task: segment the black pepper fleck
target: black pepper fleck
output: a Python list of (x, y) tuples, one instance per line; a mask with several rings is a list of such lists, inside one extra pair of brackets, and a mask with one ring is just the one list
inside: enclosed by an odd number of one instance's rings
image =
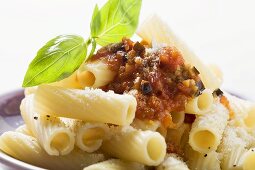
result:
[(233, 165), (233, 167), (236, 167), (236, 165)]
[(50, 116), (51, 115), (47, 115), (45, 116), (49, 118)]
[(207, 157), (207, 154), (205, 154), (204, 157)]
[(152, 91), (152, 87), (150, 83), (148, 81), (144, 81), (144, 79), (141, 83), (141, 90), (144, 95), (148, 94)]
[(39, 119), (37, 118), (39, 117), (34, 117), (35, 120)]

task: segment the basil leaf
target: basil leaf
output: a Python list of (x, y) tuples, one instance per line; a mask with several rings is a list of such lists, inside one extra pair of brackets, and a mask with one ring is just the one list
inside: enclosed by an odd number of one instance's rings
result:
[(138, 23), (142, 0), (110, 0), (100, 9), (101, 10), (96, 12), (96, 16), (92, 17), (91, 26), (91, 34), (92, 38), (95, 38), (97, 43), (102, 46), (106, 45), (110, 43), (119, 42), (124, 37), (131, 37), (134, 33), (137, 27)]
[(100, 25), (100, 20), (99, 19), (95, 20), (95, 17), (98, 15), (99, 11), (99, 9), (97, 3), (94, 9), (91, 21), (95, 21), (90, 23), (91, 35), (95, 35), (97, 31), (97, 27), (98, 29)]
[(87, 52), (87, 47), (82, 37), (74, 35), (62, 35), (53, 39), (46, 43), (46, 45), (41, 48), (38, 52), (36, 56), (30, 64), (25, 76), (23, 83), (23, 87), (29, 87), (34, 86), (45, 83), (49, 83), (61, 80), (71, 75), (81, 64), (86, 56)]

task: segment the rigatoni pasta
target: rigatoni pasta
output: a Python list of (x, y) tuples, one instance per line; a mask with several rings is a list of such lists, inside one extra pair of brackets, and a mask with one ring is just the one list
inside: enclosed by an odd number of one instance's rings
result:
[(33, 165), (39, 166), (45, 168), (55, 170), (61, 169), (62, 170), (81, 170), (84, 166), (88, 166), (95, 163), (105, 160), (105, 155), (98, 153), (91, 153), (91, 154), (75, 149), (70, 154), (63, 156), (52, 156), (48, 155), (40, 145), (37, 139), (33, 137), (25, 135), (21, 133), (15, 132), (6, 132), (0, 136), (0, 149), (11, 156), (17, 159), (24, 161)]
[(103, 140), (106, 136), (108, 132), (108, 127), (106, 124), (98, 123), (88, 123), (78, 122), (76, 121), (74, 126), (76, 134), (76, 145), (82, 150), (88, 152), (93, 152), (97, 150), (101, 147)]
[(221, 145), (220, 145), (218, 150), (222, 155), (222, 157), (221, 166), (223, 170), (234, 169), (242, 169), (243, 167), (243, 161), (241, 161), (242, 154), (243, 155), (246, 151), (246, 145), (244, 141), (240, 138), (238, 137), (234, 128), (232, 127), (227, 127), (224, 132), (224, 133)]
[(194, 150), (199, 152), (202, 153), (207, 153), (211, 151), (216, 150), (221, 140), (223, 132), (227, 124), (228, 116), (229, 113), (227, 109), (221, 104), (216, 101), (213, 106), (212, 110), (208, 113), (197, 117), (194, 123), (193, 123), (189, 137), (189, 143)]
[(95, 61), (83, 63), (83, 65), (78, 69), (77, 76), (78, 81), (82, 87), (86, 87), (86, 86), (95, 88), (100, 87), (106, 85), (111, 81), (112, 81), (116, 73), (108, 68), (107, 64), (105, 63), (101, 60), (97, 60)]
[(156, 169), (157, 170), (189, 170), (188, 166), (186, 164), (178, 155), (174, 154), (171, 154), (167, 155), (165, 159)]
[(15, 131), (26, 135), (32, 136), (32, 134), (29, 129), (28, 129), (26, 125), (22, 125), (18, 127)]
[(27, 127), (31, 132), (39, 141), (42, 146), (49, 155), (65, 155), (69, 153), (73, 150), (75, 141), (74, 137), (74, 133), (67, 127), (65, 125), (61, 120), (60, 118), (55, 117), (47, 115), (41, 115), (36, 113), (34, 109), (33, 102), (34, 97), (35, 96), (31, 95), (24, 98), (22, 102), (20, 108), (22, 117), (26, 123)]
[(241, 160), (243, 163), (243, 169), (246, 170), (251, 170), (255, 169), (255, 160), (254, 162), (255, 158), (255, 148), (252, 148), (250, 149), (243, 154)]
[(172, 126), (175, 128), (177, 128), (181, 126), (184, 122), (185, 117), (185, 113), (183, 112), (173, 112), (172, 114), (171, 112), (172, 121), (174, 125)]
[(160, 129), (160, 122), (158, 121), (146, 120), (134, 119), (134, 120), (131, 125), (133, 127), (137, 129), (146, 130), (156, 131), (159, 127)]
[(186, 153), (189, 158), (188, 162), (187, 163), (190, 169), (191, 170), (221, 170), (220, 161), (220, 154), (215, 151), (212, 151), (206, 154), (200, 153), (196, 151), (195, 151), (189, 146), (187, 146), (187, 150)]
[(84, 87), (78, 82), (77, 73), (77, 71), (75, 72), (70, 76), (60, 81), (52, 83), (49, 85), (56, 86), (67, 88), (76, 89), (80, 89)]
[(37, 86), (33, 86), (35, 87), (29, 87), (24, 89), (24, 93), (26, 97), (27, 96), (31, 94), (35, 93), (36, 89), (37, 91)]
[(242, 126), (250, 130), (255, 128), (255, 104), (254, 104), (250, 102), (236, 97), (226, 93), (226, 95), (229, 101), (231, 109), (233, 110), (234, 114), (234, 121), (237, 126)]
[(207, 112), (211, 110), (213, 103), (214, 99), (213, 98), (212, 91), (207, 89), (203, 91), (202, 94), (187, 102), (185, 109), (186, 113), (197, 114), (202, 115), (200, 114), (205, 114)]
[(111, 159), (95, 164), (91, 165), (83, 169), (84, 170), (132, 170), (145, 170), (145, 169), (144, 165), (138, 163), (125, 161), (117, 159)]
[(180, 148), (184, 148), (184, 145), (185, 147), (187, 140), (188, 142), (187, 138), (189, 134), (190, 130), (190, 124), (184, 124), (186, 123), (182, 124), (179, 128), (175, 129), (169, 129), (167, 130), (166, 141), (171, 143), (175, 145), (175, 146), (179, 146)]
[(35, 102), (36, 112), (44, 114), (46, 113), (54, 116), (58, 116), (77, 119), (95, 122), (110, 123), (118, 125), (126, 125), (131, 124), (135, 116), (136, 102), (135, 98), (132, 96), (127, 94), (125, 95), (119, 95), (112, 92), (105, 92), (99, 89), (91, 89), (87, 88), (84, 90), (78, 90), (62, 88), (44, 85), (39, 87), (35, 94)]
[(116, 133), (113, 133), (111, 137), (103, 142), (102, 149), (106, 153), (118, 158), (130, 161), (133, 161), (152, 166), (153, 165), (159, 165), (163, 160), (166, 153), (166, 145), (164, 139), (158, 132), (146, 131), (136, 130), (130, 127), (126, 127), (118, 129), (119, 128), (115, 129)]

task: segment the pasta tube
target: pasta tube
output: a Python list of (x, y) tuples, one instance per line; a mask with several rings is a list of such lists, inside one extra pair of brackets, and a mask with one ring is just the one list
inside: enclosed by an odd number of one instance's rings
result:
[(97, 150), (101, 147), (103, 139), (104, 139), (106, 135), (108, 130), (108, 126), (106, 124), (98, 123), (89, 123), (77, 122), (76, 120), (75, 124), (76, 140), (76, 145), (81, 149), (84, 151), (89, 152), (93, 152)]
[(213, 150), (216, 150), (221, 140), (223, 132), (227, 124), (228, 116), (228, 110), (221, 104), (217, 102), (213, 105), (212, 110), (208, 113), (197, 117), (194, 123), (193, 123), (191, 131), (189, 137), (189, 143), (194, 150), (199, 152), (202, 153), (207, 153)]
[(110, 70), (108, 67), (108, 65), (101, 60), (95, 60), (97, 61), (90, 62), (86, 62), (78, 69), (77, 76), (78, 81), (82, 87), (86, 87), (87, 86), (96, 88), (99, 87), (106, 85), (111, 82), (114, 78), (116, 74), (115, 72)]
[(29, 136), (32, 136), (32, 134), (29, 129), (28, 129), (26, 125), (22, 125), (18, 127), (15, 131)]
[(96, 163), (105, 159), (104, 155), (96, 153), (90, 154), (77, 149), (74, 149), (70, 154), (63, 156), (51, 156), (46, 153), (40, 146), (37, 139), (33, 137), (25, 135), (21, 133), (8, 131), (10, 132), (6, 132), (0, 136), (0, 148), (2, 151), (15, 158), (23, 161), (40, 167), (49, 169), (54, 170), (79, 170), (86, 166)]
[(198, 152), (193, 150), (190, 146), (187, 146), (187, 151), (188, 162), (187, 162), (190, 169), (193, 170), (221, 170), (220, 165), (220, 156), (217, 152), (213, 151), (210, 152), (206, 154), (202, 154)]
[(235, 127), (227, 127), (224, 132), (222, 142), (218, 150), (222, 155), (222, 159), (221, 166), (223, 170), (236, 169), (242, 169), (243, 164), (241, 160), (242, 155), (246, 152), (246, 148), (245, 150), (246, 145), (244, 141), (236, 135)]
[(31, 95), (24, 98), (22, 102), (20, 107), (21, 111), (21, 114), (27, 126), (32, 133), (39, 141), (42, 146), (49, 155), (65, 155), (69, 153), (73, 150), (75, 141), (74, 134), (70, 129), (65, 126), (65, 125), (59, 118), (47, 115), (39, 115), (34, 111), (33, 102), (33, 97), (35, 96)]
[(250, 149), (245, 153), (244, 154), (241, 159), (241, 160), (243, 163), (243, 170), (254, 170), (255, 168), (255, 160), (254, 162), (255, 158), (255, 148), (252, 148)]
[(220, 82), (220, 85), (222, 85), (223, 81), (223, 76), (224, 76), (222, 71), (218, 65), (212, 64), (208, 64), (210, 65), (207, 65), (211, 71), (215, 74)]
[(154, 165), (152, 166), (158, 165), (162, 162), (166, 153), (166, 144), (164, 139), (158, 132), (146, 131), (136, 130), (130, 127), (125, 127), (121, 129), (114, 129), (112, 133), (113, 135), (108, 139), (104, 141), (102, 146), (102, 150), (111, 155), (118, 158), (130, 161), (132, 161), (140, 163), (147, 165)]
[(172, 121), (174, 125), (173, 126), (174, 128), (178, 128), (183, 124), (185, 117), (185, 113), (183, 112), (174, 112), (176, 113), (171, 113)]
[(143, 165), (137, 163), (124, 161), (123, 160), (115, 159), (109, 159), (111, 160), (106, 160), (106, 161), (91, 165), (83, 169), (84, 170), (143, 170), (145, 169)]
[(127, 125), (131, 124), (135, 116), (136, 107), (137, 103), (135, 98), (131, 95), (125, 94), (121, 95), (113, 93), (112, 91), (108, 92), (105, 92), (99, 89), (91, 89), (87, 88), (84, 90), (72, 89), (74, 90), (63, 88), (43, 85), (38, 87), (38, 89), (35, 94), (35, 108), (38, 113), (46, 113), (54, 116), (71, 118), (83, 120), (89, 122), (95, 122), (110, 123), (118, 125)]
[(182, 55), (186, 62), (194, 66), (199, 70), (201, 79), (205, 86), (207, 88), (213, 91), (218, 88), (219, 88), (221, 82), (215, 74), (197, 57), (195, 53), (190, 50), (188, 46), (177, 37), (168, 25), (161, 20), (158, 16), (154, 15), (153, 16), (149, 18), (138, 28), (137, 33), (141, 38), (150, 43), (153, 39), (154, 40), (159, 43), (165, 43), (169, 45), (174, 46), (179, 50), (181, 51)]
[(214, 99), (212, 93), (212, 91), (208, 89), (207, 89), (203, 91), (202, 94), (195, 98), (190, 100), (186, 105), (185, 110), (186, 113), (194, 114), (198, 114), (201, 115), (206, 113), (211, 110), (213, 103)]
[(57, 82), (52, 83), (49, 85), (62, 87), (66, 88), (79, 89), (83, 88), (78, 81), (77, 76), (77, 72), (76, 70), (73, 74), (66, 78)]
[(255, 147), (255, 137), (253, 133), (249, 133), (244, 127), (235, 127), (237, 126), (234, 127), (237, 137), (243, 140), (245, 143), (246, 148), (251, 148)]
[(27, 96), (31, 94), (34, 94), (37, 89), (37, 86), (33, 86), (35, 87), (28, 87), (24, 89), (24, 93), (26, 97)]
[(255, 104), (253, 104), (247, 101), (236, 97), (226, 93), (224, 93), (229, 101), (231, 109), (233, 110), (234, 114), (234, 120), (236, 125), (238, 126), (242, 126), (249, 130), (251, 130), (255, 128)]
[(160, 126), (160, 122), (155, 120), (146, 120), (134, 119), (134, 120), (131, 125), (133, 127), (137, 129), (146, 130), (156, 131)]
[(184, 124), (186, 123), (182, 124), (179, 128), (175, 129), (168, 129), (166, 139), (166, 141), (171, 143), (175, 145), (176, 146), (180, 146), (182, 149), (186, 143), (188, 140), (189, 139), (185, 139), (188, 137), (190, 129), (190, 124)]
[(189, 169), (184, 161), (179, 157), (175, 154), (171, 154), (167, 155), (165, 159), (156, 169), (157, 170), (189, 170)]

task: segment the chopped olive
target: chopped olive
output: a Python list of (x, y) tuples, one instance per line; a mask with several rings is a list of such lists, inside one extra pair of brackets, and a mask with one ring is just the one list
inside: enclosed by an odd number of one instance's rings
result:
[(194, 73), (198, 75), (199, 74), (201, 73), (198, 71), (196, 67), (194, 67), (191, 69), (195, 72)]
[(116, 51), (120, 51), (124, 50), (124, 45), (121, 41), (121, 43), (116, 43), (108, 45), (108, 51), (114, 53), (118, 52)]
[(191, 124), (195, 121), (196, 117), (194, 114), (185, 114), (184, 123), (188, 123)]
[(128, 61), (128, 57), (126, 53), (125, 55), (122, 56), (123, 62), (127, 62)]
[(152, 88), (151, 84), (147, 81), (142, 80), (144, 81), (141, 82), (141, 90), (143, 94), (149, 94), (152, 90)]
[(196, 85), (198, 89), (195, 95), (196, 96), (197, 96), (201, 95), (202, 91), (206, 89), (205, 88), (203, 82), (201, 80), (197, 82)]
[(220, 90), (222, 89), (216, 89), (213, 93), (214, 96), (222, 96), (223, 94), (224, 93)]
[(194, 96), (196, 97), (200, 95), (201, 95), (201, 91), (198, 89)]
[(145, 47), (141, 44), (138, 42), (136, 42), (133, 47), (133, 48), (136, 52), (140, 54), (141, 53), (145, 51)]
[(196, 85), (200, 91), (206, 90), (205, 89), (205, 87), (202, 81), (198, 81), (196, 84)]

